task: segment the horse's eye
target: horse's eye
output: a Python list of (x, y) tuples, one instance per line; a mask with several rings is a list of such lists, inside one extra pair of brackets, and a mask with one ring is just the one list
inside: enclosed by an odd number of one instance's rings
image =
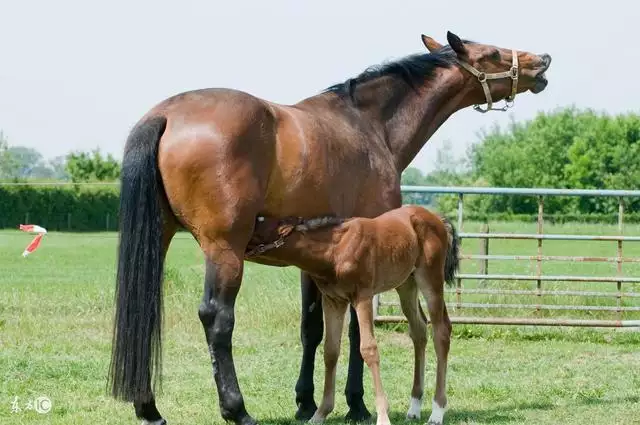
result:
[(500, 52), (499, 51), (495, 51), (491, 53), (490, 57), (492, 60), (499, 61), (501, 58)]

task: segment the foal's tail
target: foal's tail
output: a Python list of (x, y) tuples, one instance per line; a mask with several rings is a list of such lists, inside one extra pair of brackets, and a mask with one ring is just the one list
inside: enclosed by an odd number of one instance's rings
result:
[(158, 144), (167, 124), (166, 117), (154, 117), (136, 125), (130, 134), (126, 143), (122, 166), (119, 217), (119, 245), (115, 299), (116, 305), (113, 334), (111, 363), (109, 373), (112, 397), (126, 401), (148, 401), (152, 393), (151, 377), (160, 375), (162, 293), (163, 256), (162, 247), (163, 230), (161, 198), (164, 192), (160, 178), (157, 160)]
[(459, 237), (457, 231), (452, 222), (445, 217), (441, 216), (441, 218), (446, 228), (448, 236), (448, 245), (445, 263), (445, 280), (448, 285), (452, 285), (454, 281), (455, 275), (459, 268)]

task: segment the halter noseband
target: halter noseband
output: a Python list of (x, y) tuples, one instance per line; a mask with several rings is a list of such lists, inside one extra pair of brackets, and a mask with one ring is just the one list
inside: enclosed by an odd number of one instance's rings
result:
[[(459, 60), (457, 62), (463, 67), (476, 77), (482, 86), (487, 102), (487, 108), (482, 110), (481, 105), (474, 105), (473, 107), (477, 112), (485, 113), (491, 110), (505, 111), (514, 105), (513, 103), (516, 96), (518, 81), (518, 73), (519, 73), (517, 52), (512, 49), (512, 67), (507, 71), (489, 74), (479, 71), (467, 63)], [(491, 95), (487, 80), (499, 79), (502, 78), (512, 78), (512, 90), (510, 95), (505, 100), (505, 105), (501, 108), (493, 108), (492, 105), (493, 104)]]

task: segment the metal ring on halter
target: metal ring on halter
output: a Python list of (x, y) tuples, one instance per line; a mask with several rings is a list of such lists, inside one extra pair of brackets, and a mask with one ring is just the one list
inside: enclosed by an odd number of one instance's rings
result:
[[(490, 110), (505, 111), (513, 106), (517, 91), (517, 87), (519, 76), (519, 68), (517, 52), (516, 50), (512, 50), (512, 67), (507, 71), (489, 74), (478, 70), (469, 64), (458, 59), (457, 62), (464, 68), (477, 78), (483, 89), (487, 103), (487, 107), (483, 110), (480, 104), (474, 105), (473, 109), (484, 114)], [(505, 106), (498, 108), (494, 108), (490, 90), (487, 81), (489, 79), (499, 79), (501, 78), (511, 78), (512, 84), (511, 92), (505, 99)]]

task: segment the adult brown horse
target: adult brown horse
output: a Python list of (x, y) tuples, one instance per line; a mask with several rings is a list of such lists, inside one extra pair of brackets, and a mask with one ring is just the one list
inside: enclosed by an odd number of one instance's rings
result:
[[(357, 77), (293, 105), (278, 105), (232, 89), (195, 90), (166, 99), (147, 113), (132, 130), (126, 142), (122, 166), (116, 304), (110, 381), (113, 397), (134, 403), (137, 417), (154, 424), (165, 423), (157, 409), (152, 391), (160, 370), (163, 264), (170, 242), (179, 226), (189, 231), (200, 244), (206, 264), (203, 298), (198, 311), (210, 353), (222, 417), (239, 424), (255, 424), (255, 420), (247, 413), (237, 379), (232, 354), (235, 300), (242, 280), (245, 253), (258, 215), (312, 217), (325, 215), (373, 217), (401, 205), (400, 175), (424, 144), (451, 114), (468, 106), (503, 99), (513, 100), (516, 93), (540, 92), (548, 85), (544, 74), (550, 64), (551, 57), (464, 41), (449, 31), (446, 47), (423, 34), (422, 39), (430, 53), (420, 54), (365, 71)], [(304, 355), (298, 387), (298, 399), (313, 403), (313, 356), (322, 336), (321, 310), (316, 307), (310, 323), (303, 322)], [(353, 335), (350, 373), (351, 389), (362, 387), (362, 367), (358, 335)], [(249, 259), (255, 262), (278, 266), (293, 264), (277, 247)], [(308, 276), (303, 276), (303, 316), (321, 297)], [(312, 415), (316, 407), (302, 404), (302, 414)], [(364, 407), (361, 394), (355, 405)]]

